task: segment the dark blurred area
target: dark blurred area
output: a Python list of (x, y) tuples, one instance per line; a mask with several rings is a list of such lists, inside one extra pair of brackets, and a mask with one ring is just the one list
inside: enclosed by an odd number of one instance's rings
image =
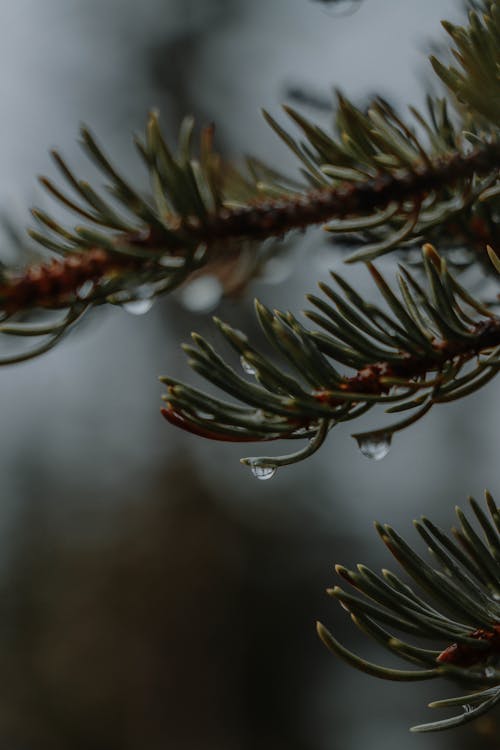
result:
[(148, 486), (141, 505), (125, 503), (118, 519), (96, 515), (91, 521), (99, 526), (99, 539), (88, 524), (84, 536), (65, 535), (52, 525), (51, 513), (34, 497), (19, 515), (19, 540), (2, 589), (0, 731), (7, 747), (100, 748), (215, 747), (315, 748), (304, 723), (301, 705), (314, 679), (318, 645), (313, 635), (313, 612), (318, 611), (318, 591), (309, 583), (321, 540), (325, 561), (330, 539), (318, 533), (280, 528), (253, 528), (224, 511), (193, 473), (192, 463), (179, 460), (177, 466)]
[[(336, 750), (445, 748), (497, 747), (491, 717), (472, 730), (421, 738), (409, 735), (408, 726), (429, 719), (426, 702), (454, 689), (427, 683), (401, 687), (352, 672), (329, 656), (315, 635), (314, 620), (324, 620), (345, 641), (374, 660), (386, 658), (362, 638), (324, 591), (334, 580), (333, 564), (364, 562), (374, 567), (393, 565), (376, 542), (371, 520), (388, 520), (410, 536), (410, 519), (425, 512), (445, 527), (451, 526), (453, 506), (468, 494), (498, 487), (496, 458), (491, 447), (499, 444), (494, 385), (464, 403), (439, 411), (402, 438), (381, 465), (365, 461), (344, 429), (311, 462), (283, 471), (273, 482), (255, 482), (238, 463), (239, 447), (205, 443), (174, 430), (160, 419), (158, 373), (190, 378), (178, 344), (193, 330), (214, 338), (210, 315), (192, 311), (177, 294), (138, 319), (119, 309), (100, 311), (51, 354), (25, 365), (0, 371), (4, 394), (0, 446), (3, 498), (0, 516), (0, 748), (11, 750), (154, 750), (167, 747), (176, 750)], [(51, 171), (46, 149), (57, 143), (76, 169), (96, 180), (74, 143), (79, 120), (90, 124), (121, 169), (140, 183), (143, 178), (130, 135), (143, 128), (148, 108), (159, 106), (167, 135), (172, 138), (184, 113), (194, 113), (200, 123), (216, 121), (218, 147), (229, 156), (252, 152), (286, 170), (293, 162), (260, 120), (260, 105), (275, 111), (286, 97), (325, 124), (332, 116), (324, 109), (333, 85), (362, 100), (375, 90), (399, 103), (423, 100), (420, 78), (428, 74), (422, 51), (439, 32), (439, 18), (460, 19), (461, 5), (448, 0), (426, 4), (395, 0), (354, 2), (356, 13), (337, 15), (319, 1), (279, 0), (251, 4), (242, 0), (43, 0), (7, 0), (1, 4), (0, 93), (4, 102), (2, 199), (11, 219), (25, 222), (30, 199), (42, 206), (46, 199), (33, 188), (35, 173)], [(255, 282), (244, 301), (221, 301), (216, 313), (248, 331), (255, 330), (251, 296), (299, 310), (304, 293), (342, 259), (317, 236), (303, 238), (291, 256), (288, 282), (276, 287), (270, 278)], [(364, 275), (353, 272), (363, 292)]]

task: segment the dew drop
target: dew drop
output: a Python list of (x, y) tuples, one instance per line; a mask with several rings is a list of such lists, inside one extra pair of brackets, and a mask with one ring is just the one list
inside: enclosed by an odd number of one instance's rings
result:
[(387, 432), (373, 432), (357, 437), (356, 438), (361, 453), (368, 458), (378, 461), (383, 459), (389, 452), (392, 438), (392, 434)]
[(94, 283), (90, 280), (86, 280), (76, 291), (77, 297), (81, 300), (85, 300), (89, 298), (94, 290)]
[(354, 14), (360, 7), (362, 0), (315, 0), (322, 3), (325, 12), (332, 16), (339, 17), (345, 17)]
[(127, 312), (134, 315), (142, 315), (148, 312), (152, 307), (154, 303), (154, 299), (150, 298), (131, 300), (122, 304), (123, 309)]
[(254, 367), (246, 360), (244, 356), (241, 356), (240, 359), (241, 366), (244, 372), (248, 375), (255, 375), (256, 371)]
[(250, 466), (252, 475), (258, 480), (265, 481), (273, 478), (277, 471), (277, 466), (270, 464), (265, 465), (259, 464), (253, 464)]
[(155, 299), (154, 295), (155, 289), (154, 285), (146, 283), (137, 287), (133, 292), (134, 298), (132, 299), (127, 299), (121, 303), (124, 310), (129, 313), (135, 315), (142, 315), (148, 312), (153, 306)]
[(205, 313), (215, 309), (219, 302), (223, 292), (222, 286), (218, 278), (212, 275), (204, 275), (195, 279), (183, 288), (180, 297), (183, 307), (190, 312), (199, 313)]

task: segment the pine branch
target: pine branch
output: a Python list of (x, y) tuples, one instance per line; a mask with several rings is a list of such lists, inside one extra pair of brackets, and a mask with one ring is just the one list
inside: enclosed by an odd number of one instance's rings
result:
[[(280, 199), (255, 197), (250, 204), (230, 207), (223, 191), (224, 175), (234, 194), (260, 195), (258, 190), (272, 192), (270, 187), (263, 188), (257, 180), (253, 186), (234, 170), (225, 167), (210, 149), (211, 130), (202, 134), (203, 169), (196, 171), (197, 160), (189, 159), (187, 150), (177, 163), (169, 153), (170, 194), (163, 191), (168, 175), (163, 175), (161, 188), (157, 161), (166, 148), (158, 128), (157, 120), (154, 116), (150, 123), (150, 148), (162, 143), (161, 152), (150, 151), (151, 180), (157, 186), (155, 207), (140, 198), (110, 165), (88, 132), (83, 132), (86, 148), (114, 181), (110, 189), (136, 217), (135, 223), (120, 216), (85, 183), (78, 182), (58, 154), (55, 159), (67, 179), (90, 204), (85, 208), (74, 202), (44, 177), (43, 184), (73, 210), (108, 228), (121, 227), (122, 231), (110, 236), (85, 227), (78, 227), (71, 233), (40, 210), (34, 210), (35, 219), (53, 236), (32, 231), (31, 236), (64, 258), (29, 268), (21, 276), (5, 274), (0, 285), (0, 309), (5, 317), (34, 308), (78, 308), (82, 300), (81, 290), (86, 281), (93, 283), (84, 287), (86, 306), (107, 302), (126, 303), (146, 295), (152, 297), (170, 291), (186, 281), (192, 273), (220, 259), (223, 264), (251, 243), (255, 253), (262, 240), (335, 217), (349, 217), (326, 228), (336, 232), (363, 232), (372, 238), (388, 222), (398, 222), (397, 227), (389, 237), (363, 248), (352, 258), (365, 260), (388, 251), (399, 242), (418, 235), (433, 223), (446, 231), (453, 220), (456, 234), (464, 231), (464, 222), (458, 225), (460, 212), (474, 200), (483, 212), (492, 193), (492, 176), (500, 162), (500, 148), (497, 142), (485, 143), (471, 152), (443, 155), (411, 170), (380, 173), (377, 177), (307, 191), (283, 194)], [(495, 245), (497, 227), (491, 216), (469, 217), (470, 233), (479, 233), (481, 249), (486, 239)], [(459, 201), (447, 199), (445, 208), (436, 214), (436, 194), (461, 182), (464, 195)], [(202, 193), (205, 197), (204, 214), (196, 216), (189, 211), (199, 210)], [(478, 180), (485, 173), (490, 178), (472, 188), (471, 178)], [(187, 212), (183, 216), (174, 212), (184, 205)], [(172, 206), (165, 214), (167, 198)]]
[(130, 266), (134, 263), (130, 258), (124, 262), (100, 249), (89, 249), (86, 253), (69, 254), (62, 260), (53, 259), (48, 263), (28, 268), (24, 274), (14, 276), (0, 284), (0, 295), (4, 311), (8, 314), (24, 311), (36, 307), (55, 308), (66, 307), (72, 299), (84, 299), (91, 291), (91, 285), (103, 278), (117, 272), (126, 265)]
[[(191, 367), (204, 378), (245, 405), (223, 401), (168, 377), (160, 378), (168, 387), (163, 414), (169, 422), (199, 436), (217, 440), (240, 442), (285, 439), (309, 439), (304, 449), (290, 455), (278, 457), (257, 457), (241, 459), (260, 478), (270, 478), (279, 466), (290, 464), (309, 456), (322, 445), (330, 429), (338, 423), (353, 420), (376, 405), (388, 406), (389, 413), (411, 410), (409, 417), (371, 432), (355, 434), (363, 454), (380, 459), (387, 453), (393, 434), (416, 422), (435, 405), (463, 397), (489, 382), (496, 374), (500, 365), (500, 319), (468, 294), (457, 282), (432, 246), (426, 245), (423, 253), (427, 282), (426, 291), (408, 270), (402, 268), (398, 278), (399, 295), (395, 294), (374, 266), (368, 266), (380, 294), (391, 312), (367, 302), (341, 277), (332, 273), (339, 290), (320, 284), (327, 300), (311, 295), (307, 298), (316, 307), (305, 315), (323, 330), (307, 330), (291, 313), (271, 312), (257, 301), (256, 311), (261, 326), (273, 348), (295, 372), (291, 374), (255, 348), (244, 334), (215, 319), (221, 333), (240, 357), (244, 372), (258, 382), (249, 382), (224, 361), (204, 339), (193, 333), (193, 345), (184, 346)], [(342, 374), (338, 365), (356, 372)]]
[[(170, 257), (181, 261), (187, 246), (205, 244), (209, 247), (234, 240), (262, 240), (274, 236), (280, 236), (294, 229), (302, 229), (334, 218), (370, 215), (374, 224), (385, 217), (388, 205), (392, 214), (406, 201), (415, 201), (412, 222), (417, 218), (421, 204), (430, 193), (474, 176), (491, 175), (500, 165), (500, 144), (486, 143), (467, 154), (457, 153), (437, 160), (414, 170), (392, 175), (383, 174), (376, 178), (352, 184), (347, 182), (337, 187), (315, 190), (281, 199), (257, 201), (250, 205), (233, 208), (224, 208), (201, 223), (193, 217), (175, 219), (175, 231), (170, 229), (170, 245), (158, 248), (164, 238), (159, 230), (155, 239), (152, 227), (147, 234), (119, 234), (111, 244), (80, 229), (80, 233), (89, 243), (93, 240), (104, 247), (100, 249), (101, 271), (97, 273), (97, 264), (92, 278), (104, 277), (124, 266), (146, 266), (162, 252), (167, 254), (164, 261)], [(43, 266), (36, 271), (40, 281), (33, 305), (51, 307), (54, 303), (50, 286), (44, 292), (44, 282), (52, 273), (51, 266)], [(5, 279), (0, 291), (0, 299), (8, 298), (11, 305), (15, 304), (20, 278)], [(83, 276), (88, 262), (87, 251), (79, 253), (73, 252), (67, 264), (75, 269), (81, 266)], [(357, 258), (366, 260), (381, 253), (363, 250)], [(31, 303), (19, 292), (18, 309), (23, 309)], [(35, 217), (47, 226), (50, 220), (40, 212), (35, 212)], [(348, 232), (347, 221), (345, 226), (326, 227), (331, 231)], [(75, 292), (80, 279), (76, 279), (72, 288), (68, 283), (67, 293)], [(60, 228), (53, 224), (49, 228), (62, 235)], [(364, 226), (359, 222), (356, 229), (361, 230)], [(39, 234), (32, 232), (33, 236), (40, 240)], [(385, 212), (373, 216), (374, 211)], [(63, 250), (71, 252), (69, 245)]]
[[(417, 223), (422, 204), (430, 194), (452, 186), (460, 181), (491, 174), (500, 167), (500, 145), (494, 142), (484, 144), (468, 154), (457, 153), (450, 156), (399, 174), (382, 174), (375, 178), (351, 183), (346, 182), (337, 187), (331, 187), (310, 191), (302, 195), (256, 203), (250, 206), (230, 210), (226, 209), (209, 221), (200, 234), (199, 239), (211, 243), (226, 239), (261, 239), (282, 234), (289, 231), (323, 223), (329, 220), (367, 216), (378, 223), (384, 216), (374, 212), (385, 211), (390, 204), (393, 215), (398, 211), (404, 214), (413, 229)], [(366, 247), (350, 260), (367, 260), (381, 255), (380, 248), (367, 251)], [(348, 232), (347, 226), (325, 227), (331, 231)], [(402, 210), (405, 201), (412, 202), (411, 208)], [(411, 234), (405, 230), (403, 241)], [(358, 223), (358, 231), (363, 227)]]
[[(471, 120), (478, 107), (466, 97), (473, 88), (476, 97), (491, 100), (484, 111), (496, 104), (494, 89), (500, 19), (497, 5), (492, 3), (489, 14), (472, 14), (469, 28), (446, 27), (457, 46), (462, 72), (434, 64), (446, 84), (455, 84), (465, 105), (458, 120), (448, 115), (446, 101), (428, 99), (427, 115), (410, 107), (414, 125), (402, 119), (388, 103), (377, 98), (364, 113), (339, 93), (336, 130), (330, 135), (291, 108), (284, 108), (305, 140), (296, 140), (265, 112), (266, 120), (299, 159), (303, 181), (292, 181), (255, 159), (248, 159), (246, 175), (223, 161), (213, 148), (213, 127), (202, 131), (198, 151), (193, 144), (193, 120), (188, 117), (181, 126), (177, 153), (169, 148), (161, 132), (156, 114), (151, 115), (144, 140), (137, 139), (136, 145), (149, 173), (151, 196), (145, 197), (117, 171), (87, 128), (82, 130), (83, 147), (106, 179), (111, 201), (77, 178), (57, 151), (53, 155), (67, 188), (61, 188), (45, 177), (40, 181), (54, 198), (86, 223), (69, 230), (40, 209), (32, 213), (43, 230), (30, 233), (57, 260), (36, 265), (18, 276), (5, 270), (0, 283), (0, 332), (37, 335), (33, 326), (4, 322), (14, 315), (41, 308), (66, 310), (66, 316), (56, 321), (47, 341), (33, 349), (33, 356), (61, 337), (64, 320), (75, 320), (85, 309), (105, 303), (124, 304), (165, 294), (207, 268), (234, 267), (241, 289), (265, 261), (264, 241), (322, 223), (330, 233), (354, 236), (362, 246), (348, 260), (371, 260), (398, 247), (408, 247), (425, 240), (439, 242), (441, 250), (466, 243), (486, 262), (485, 245), (499, 246), (498, 218), (500, 212), (498, 120)], [(255, 255), (255, 262), (244, 265), (239, 257)], [(483, 74), (486, 86), (479, 85)]]
[[(59, 156), (55, 155), (56, 161), (68, 180), (88, 202), (93, 214), (71, 201), (45, 177), (42, 182), (51, 193), (73, 210), (103, 226), (125, 229), (112, 238), (77, 226), (75, 234), (70, 233), (41, 211), (34, 211), (35, 218), (47, 229), (67, 241), (63, 244), (37, 232), (31, 232), (32, 236), (51, 250), (74, 254), (73, 265), (78, 259), (77, 249), (83, 252), (94, 246), (116, 257), (110, 264), (114, 270), (123, 255), (134, 257), (138, 266), (160, 258), (177, 260), (180, 265), (186, 253), (194, 247), (207, 246), (206, 258), (218, 252), (221, 243), (262, 240), (335, 219), (342, 221), (326, 227), (328, 231), (342, 233), (366, 231), (384, 225), (390, 219), (404, 220), (403, 226), (384, 248), (378, 246), (363, 249), (351, 259), (368, 260), (390, 250), (394, 245), (423, 232), (422, 222), (444, 224), (456, 216), (459, 208), (456, 199), (449, 216), (446, 211), (436, 215), (436, 195), (461, 183), (464, 204), (483, 198), (486, 190), (490, 191), (500, 164), (500, 145), (495, 141), (484, 141), (469, 153), (462, 150), (435, 155), (423, 153), (405, 169), (403, 161), (393, 165), (395, 169), (375, 172), (373, 168), (381, 154), (375, 154), (372, 165), (365, 158), (363, 166), (374, 174), (366, 179), (338, 180), (325, 179), (309, 191), (265, 185), (257, 179), (253, 186), (234, 170), (229, 173), (228, 185), (224, 186), (224, 173), (228, 170), (206, 144), (205, 167), (197, 176), (199, 184), (204, 178), (203, 191), (194, 178), (196, 161), (192, 161), (189, 146), (185, 146), (182, 161), (176, 164), (159, 131), (157, 118), (153, 115), (148, 128), (156, 135), (149, 137), (149, 150), (143, 145), (139, 146), (151, 169), (151, 182), (159, 182), (158, 163), (162, 154), (168, 164), (161, 188), (155, 193), (156, 205), (149, 205), (117, 175), (88, 131), (83, 131), (84, 142), (90, 154), (116, 182), (109, 189), (124, 203), (123, 207), (136, 214), (142, 225), (129, 225), (101, 200), (88, 185), (77, 181)], [(288, 107), (289, 114), (300, 123), (314, 146), (319, 148), (318, 135), (304, 119)], [(233, 192), (243, 191), (253, 197), (248, 204), (233, 205)], [(341, 175), (354, 168), (332, 164), (322, 166), (332, 175), (334, 171)], [(344, 117), (362, 114), (341, 97)], [(396, 117), (387, 104), (379, 102), (378, 116)], [(488, 176), (489, 180), (472, 189), (471, 179)], [(369, 119), (363, 124), (372, 131), (372, 139), (376, 141), (380, 134), (372, 130), (374, 124)], [(49, 292), (45, 300), (38, 294), (40, 306), (53, 306)], [(276, 198), (262, 197), (259, 191), (281, 193)], [(204, 131), (202, 141), (212, 137), (212, 131)], [(266, 115), (273, 127), (283, 133), (275, 121)], [(103, 278), (108, 269), (103, 265)], [(432, 196), (432, 205), (425, 204)]]
[[(325, 645), (337, 656), (364, 672), (388, 680), (411, 681), (444, 677), (469, 688), (469, 694), (428, 704), (433, 708), (462, 707), (462, 713), (448, 719), (413, 727), (414, 732), (437, 731), (466, 724), (484, 714), (500, 702), (500, 672), (497, 668), (500, 651), (500, 512), (491, 496), (485, 493), (490, 519), (474, 499), (470, 499), (471, 508), (483, 535), (478, 534), (463, 512), (457, 507), (459, 528), (453, 530), (454, 541), (425, 517), (415, 523), (415, 527), (432, 557), (432, 566), (419, 556), (407, 542), (389, 526), (376, 524), (377, 531), (389, 550), (421, 591), (415, 590), (391, 572), (384, 569), (381, 576), (363, 565), (358, 565), (355, 571), (336, 565), (337, 574), (357, 591), (353, 594), (338, 585), (328, 591), (349, 613), (353, 622), (367, 635), (414, 667), (408, 670), (392, 669), (371, 663), (344, 648), (322, 624), (318, 622), (318, 632)], [(431, 648), (417, 646), (392, 633), (404, 633), (418, 639), (426, 639), (439, 643)]]

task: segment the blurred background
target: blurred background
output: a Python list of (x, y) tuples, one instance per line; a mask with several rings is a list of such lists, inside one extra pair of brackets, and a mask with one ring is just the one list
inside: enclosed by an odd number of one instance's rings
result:
[[(334, 580), (333, 563), (393, 566), (372, 530), (372, 519), (390, 522), (411, 538), (411, 519), (425, 512), (448, 529), (456, 503), (487, 488), (498, 490), (496, 449), (500, 432), (494, 404), (500, 387), (496, 382), (466, 401), (441, 407), (396, 439), (387, 459), (375, 464), (360, 454), (346, 427), (336, 428), (321, 451), (306, 463), (283, 470), (270, 482), (257, 482), (239, 463), (240, 447), (206, 442), (171, 428), (160, 418), (160, 372), (192, 380), (178, 344), (194, 330), (216, 340), (211, 312), (248, 331), (255, 331), (251, 298), (300, 311), (304, 295), (343, 261), (317, 230), (296, 243), (285, 266), (278, 264), (239, 301), (218, 301), (216, 291), (197, 312), (184, 292), (159, 302), (145, 315), (135, 317), (120, 309), (99, 310), (50, 354), (23, 365), (2, 369), (0, 548), (0, 748), (11, 750), (157, 750), (235, 750), (336, 750), (473, 747), (482, 731), (488, 748), (488, 720), (471, 731), (420, 737), (408, 734), (408, 726), (435, 718), (425, 708), (427, 701), (453, 693), (453, 686), (424, 683), (401, 687), (354, 672), (330, 656), (314, 634), (317, 618), (370, 658), (389, 661), (355, 633), (344, 613), (323, 592)], [(367, 0), (335, 6), (309, 0), (42, 0), (4, 0), (0, 5), (0, 206), (15, 225), (27, 224), (29, 204), (55, 209), (36, 186), (36, 174), (55, 174), (47, 150), (56, 145), (80, 175), (97, 179), (76, 145), (79, 122), (88, 123), (122, 171), (139, 182), (144, 179), (131, 135), (143, 129), (148, 109), (158, 106), (167, 135), (173, 137), (184, 113), (194, 113), (200, 123), (217, 122), (217, 145), (229, 158), (252, 152), (286, 171), (294, 163), (260, 116), (261, 105), (280, 118), (279, 104), (286, 100), (327, 125), (333, 87), (339, 87), (360, 104), (376, 91), (397, 104), (420, 103), (432, 77), (425, 55), (442, 34), (439, 19), (461, 20), (463, 7), (456, 1)], [(372, 293), (362, 270), (344, 271), (366, 294)], [(357, 430), (374, 426), (369, 417)]]

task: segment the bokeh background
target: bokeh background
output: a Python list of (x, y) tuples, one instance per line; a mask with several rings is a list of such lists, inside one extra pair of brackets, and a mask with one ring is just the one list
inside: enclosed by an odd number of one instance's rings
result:
[[(0, 748), (8, 750), (154, 750), (167, 747), (176, 750), (328, 750), (469, 748), (479, 741), (474, 730), (419, 738), (408, 734), (408, 725), (431, 719), (425, 703), (453, 691), (445, 685), (380, 683), (334, 660), (315, 637), (314, 622), (319, 618), (370, 658), (378, 658), (323, 590), (334, 580), (333, 563), (387, 565), (390, 561), (372, 531), (372, 519), (389, 521), (411, 536), (410, 519), (425, 512), (449, 528), (455, 504), (487, 487), (498, 490), (498, 383), (462, 402), (440, 408), (396, 440), (386, 460), (372, 463), (360, 454), (346, 427), (335, 430), (320, 453), (305, 463), (279, 472), (271, 482), (256, 482), (239, 463), (239, 447), (208, 443), (174, 430), (159, 415), (161, 389), (156, 374), (191, 378), (178, 345), (194, 330), (216, 338), (209, 312), (194, 313), (178, 293), (138, 318), (119, 308), (98, 311), (52, 353), (26, 364), (1, 370), (2, 406), (0, 426)], [(160, 107), (166, 133), (173, 138), (183, 113), (194, 113), (201, 123), (216, 121), (218, 146), (228, 157), (253, 152), (284, 170), (295, 165), (260, 116), (261, 105), (279, 116), (279, 103), (304, 92), (303, 111), (327, 124), (333, 87), (339, 87), (360, 103), (377, 91), (397, 104), (420, 103), (433, 77), (425, 55), (443, 36), (438, 20), (463, 18), (462, 4), (456, 0), (363, 0), (351, 15), (331, 12), (329, 4), (302, 0), (5, 0), (0, 3), (0, 206), (12, 224), (25, 226), (29, 205), (54, 208), (36, 185), (36, 173), (55, 174), (47, 150), (56, 144), (80, 174), (99, 180), (82, 156), (76, 138), (80, 121), (89, 124), (124, 172), (139, 182), (144, 179), (130, 136), (143, 128), (149, 107)], [(288, 266), (253, 284), (244, 300), (219, 302), (216, 314), (243, 328), (255, 331), (251, 298), (300, 311), (304, 293), (342, 264), (341, 256), (316, 230), (294, 245)], [(372, 293), (362, 271), (350, 268), (346, 273), (368, 294)], [(9, 260), (8, 237), (1, 254)], [(483, 747), (497, 746), (484, 735)]]

